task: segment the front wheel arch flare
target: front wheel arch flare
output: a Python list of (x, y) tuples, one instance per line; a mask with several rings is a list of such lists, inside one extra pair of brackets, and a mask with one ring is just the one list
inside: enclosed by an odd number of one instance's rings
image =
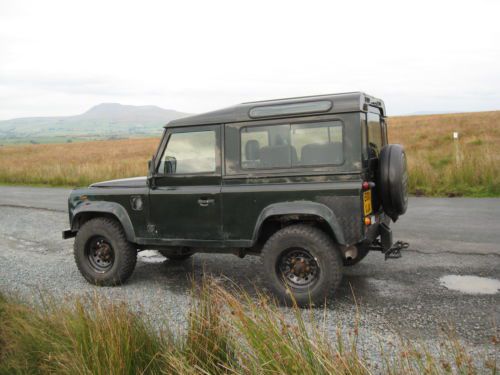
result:
[(111, 202), (96, 202), (75, 208), (71, 222), (71, 227), (73, 231), (78, 231), (83, 224), (89, 220), (98, 217), (105, 217), (113, 219), (120, 223), (125, 233), (127, 240), (131, 242), (136, 242), (136, 237), (133, 225), (127, 212), (124, 207), (117, 203)]

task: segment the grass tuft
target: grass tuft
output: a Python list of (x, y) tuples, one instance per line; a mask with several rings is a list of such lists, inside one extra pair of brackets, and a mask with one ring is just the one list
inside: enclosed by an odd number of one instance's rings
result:
[(381, 346), (379, 357), (383, 360), (376, 366), (371, 366), (358, 349), (358, 325), (347, 335), (339, 325), (336, 342), (329, 341), (324, 328), (314, 320), (314, 310), (292, 309), (294, 318), (286, 317), (281, 309), (261, 293), (254, 299), (238, 288), (228, 291), (210, 279), (193, 290), (192, 305), (187, 317), (189, 324), (185, 333), (174, 337), (167, 328), (155, 331), (144, 317), (130, 311), (125, 304), (93, 297), (80, 298), (70, 303), (58, 304), (50, 301), (43, 306), (29, 306), (0, 294), (0, 374), (312, 374), (366, 374), (377, 373), (402, 374), (497, 373), (496, 358), (487, 358), (478, 365), (457, 338), (452, 335), (442, 345), (440, 352), (436, 355), (424, 346), (403, 340), (389, 352)]

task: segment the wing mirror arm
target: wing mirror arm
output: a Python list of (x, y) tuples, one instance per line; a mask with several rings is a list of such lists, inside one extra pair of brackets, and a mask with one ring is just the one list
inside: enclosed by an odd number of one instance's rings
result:
[(155, 181), (154, 177), (155, 171), (155, 155), (153, 155), (151, 159), (151, 160), (148, 161), (148, 174), (147, 181), (150, 188), (153, 189), (155, 188)]

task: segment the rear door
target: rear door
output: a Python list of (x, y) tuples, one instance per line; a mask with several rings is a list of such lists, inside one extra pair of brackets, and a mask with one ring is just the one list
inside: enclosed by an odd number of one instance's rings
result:
[(364, 215), (366, 216), (374, 212), (378, 212), (381, 208), (378, 189), (380, 188), (377, 184), (378, 166), (378, 162), (381, 149), (387, 144), (387, 134), (384, 120), (381, 116), (378, 108), (370, 107), (367, 116), (366, 127), (363, 131), (363, 152), (365, 161), (368, 167), (368, 174), (365, 179), (375, 182), (375, 189), (371, 188), (363, 193), (363, 197)]
[(156, 237), (166, 240), (186, 242), (185, 245), (204, 244), (204, 242), (216, 242), (222, 240), (221, 195), (221, 132), (220, 125), (185, 127), (169, 129), (167, 133), (167, 140), (154, 179), (154, 187), (150, 192), (150, 222), (154, 229)]

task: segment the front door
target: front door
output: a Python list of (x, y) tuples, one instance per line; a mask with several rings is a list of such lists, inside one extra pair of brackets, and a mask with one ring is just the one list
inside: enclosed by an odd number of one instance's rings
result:
[(201, 245), (216, 244), (222, 240), (221, 193), (221, 134), (220, 125), (185, 127), (169, 129), (166, 134), (167, 140), (159, 161), (150, 194), (150, 230), (154, 232), (154, 236), (173, 245), (180, 245), (193, 246), (199, 243)]

